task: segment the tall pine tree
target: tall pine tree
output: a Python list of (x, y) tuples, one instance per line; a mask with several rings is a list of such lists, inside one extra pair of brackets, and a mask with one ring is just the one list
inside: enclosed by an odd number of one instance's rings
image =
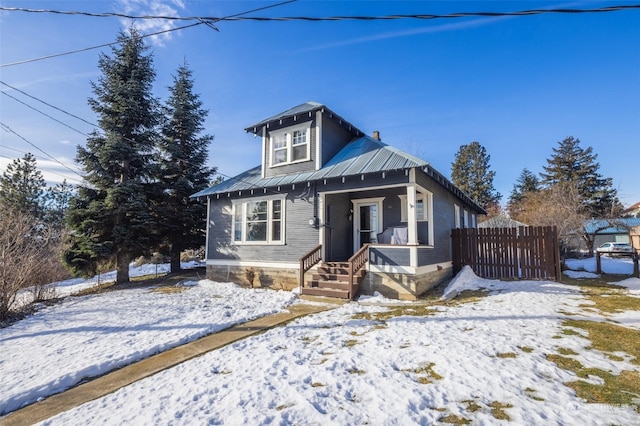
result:
[(170, 95), (165, 108), (166, 121), (162, 127), (162, 138), (160, 143), (161, 159), (160, 181), (164, 189), (158, 208), (161, 235), (163, 244), (170, 254), (171, 273), (180, 270), (180, 255), (183, 250), (201, 247), (205, 241), (206, 204), (190, 201), (189, 196), (207, 187), (211, 176), (216, 170), (206, 166), (208, 147), (214, 137), (202, 133), (204, 129), (203, 124), (209, 111), (203, 109), (198, 95), (194, 93), (192, 73), (185, 63), (177, 71), (170, 89)]
[(612, 186), (612, 178), (604, 178), (599, 172), (600, 165), (596, 161), (597, 155), (593, 153), (592, 146), (584, 149), (580, 146), (580, 140), (572, 137), (568, 137), (559, 143), (558, 147), (553, 149), (554, 154), (547, 161), (547, 166), (543, 166), (544, 172), (540, 174), (542, 179), (542, 184), (547, 188), (559, 184), (569, 183), (575, 185), (582, 200), (583, 208), (583, 213), (594, 218), (607, 218), (619, 216), (623, 208), (617, 196), (617, 192)]
[(469, 144), (461, 146), (455, 156), (455, 160), (452, 164), (452, 179), (454, 184), (472, 198), (482, 207), (486, 209), (497, 206), (501, 198), (501, 194), (496, 191), (493, 185), (493, 180), (496, 172), (490, 170), (490, 156), (486, 153), (486, 149), (475, 141)]
[(129, 283), (129, 263), (137, 256), (147, 253), (154, 242), (150, 230), (155, 227), (149, 197), (156, 183), (157, 163), (153, 156), (158, 141), (155, 130), (159, 122), (158, 102), (152, 95), (152, 86), (155, 76), (151, 54), (146, 53), (148, 48), (136, 30), (132, 28), (127, 35), (122, 31), (117, 38), (119, 43), (112, 48), (112, 56), (101, 54), (99, 61), (99, 67), (102, 73), (97, 83), (91, 83), (95, 97), (88, 102), (97, 115), (101, 132), (94, 131), (87, 140), (86, 148), (78, 147), (77, 160), (83, 168), (87, 185), (79, 187), (77, 196), (72, 200), (68, 212), (69, 222), (73, 230), (71, 248), (66, 254), (65, 259), (77, 272), (95, 272), (97, 262), (115, 259), (117, 272), (116, 283)]

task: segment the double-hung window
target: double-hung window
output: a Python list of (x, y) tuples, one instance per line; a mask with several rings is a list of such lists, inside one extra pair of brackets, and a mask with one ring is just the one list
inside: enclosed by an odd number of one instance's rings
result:
[[(416, 217), (417, 221), (429, 221), (431, 216), (432, 193), (425, 192), (427, 193), (420, 192), (416, 192)], [(407, 201), (407, 196), (404, 194), (398, 195), (401, 201), (401, 222), (408, 222)]]
[(233, 228), (232, 232), (234, 244), (284, 244), (284, 210), (285, 200), (283, 196), (279, 196), (276, 198), (266, 198), (255, 200), (239, 200), (232, 203)]
[(271, 151), (271, 166), (276, 166), (309, 160), (310, 158), (310, 131), (311, 121), (283, 129), (272, 131), (270, 135)]

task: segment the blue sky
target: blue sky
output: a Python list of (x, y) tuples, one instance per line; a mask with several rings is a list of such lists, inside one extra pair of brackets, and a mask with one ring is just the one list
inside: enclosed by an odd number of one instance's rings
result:
[[(154, 54), (156, 95), (164, 100), (176, 69), (186, 60), (193, 72), (196, 89), (209, 112), (205, 130), (216, 137), (210, 148), (210, 163), (230, 177), (260, 163), (260, 141), (243, 131), (244, 127), (309, 100), (323, 103), (368, 134), (379, 129), (384, 142), (423, 158), (448, 177), (458, 148), (475, 140), (487, 149), (495, 176), (494, 184), (505, 202), (523, 168), (539, 173), (559, 141), (570, 135), (580, 139), (582, 147), (594, 147), (602, 176), (611, 177), (626, 207), (640, 200), (640, 9), (606, 13), (561, 14), (515, 17), (383, 21), (293, 22), (218, 22), (218, 31), (202, 25), (148, 41)], [(121, 19), (19, 12), (0, 12), (0, 65), (113, 42), (119, 30), (131, 24)], [(109, 47), (25, 64), (0, 67), (0, 80), (92, 123), (97, 121), (86, 100), (93, 95), (90, 83), (99, 79), (98, 53), (110, 53)], [(548, 8), (589, 8), (640, 3), (625, 1), (389, 1), (298, 1), (247, 16), (331, 16), (506, 11)], [(120, 1), (0, 1), (2, 7), (193, 16), (228, 16), (277, 2), (124, 0)], [(77, 145), (84, 145), (85, 137), (1, 93), (0, 98), (0, 122), (59, 161), (72, 168)], [(0, 172), (10, 159), (22, 156), (21, 150), (35, 153), (47, 179), (79, 178), (6, 129), (0, 130)], [(87, 134), (92, 127), (2, 85), (1, 90)], [(183, 24), (137, 21), (144, 33)]]

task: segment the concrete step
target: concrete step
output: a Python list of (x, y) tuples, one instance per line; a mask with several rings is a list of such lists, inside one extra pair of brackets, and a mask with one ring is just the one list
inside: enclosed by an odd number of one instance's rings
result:
[(302, 287), (301, 294), (305, 295), (316, 296), (321, 296), (334, 298), (345, 299), (349, 299), (349, 291), (342, 289), (327, 288), (311, 287)]

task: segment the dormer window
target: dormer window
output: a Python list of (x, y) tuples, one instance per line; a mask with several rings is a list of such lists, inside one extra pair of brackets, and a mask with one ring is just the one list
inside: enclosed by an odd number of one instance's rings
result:
[(302, 124), (295, 126), (270, 132), (271, 158), (271, 166), (277, 166), (310, 160), (310, 130), (311, 122), (307, 122)]

